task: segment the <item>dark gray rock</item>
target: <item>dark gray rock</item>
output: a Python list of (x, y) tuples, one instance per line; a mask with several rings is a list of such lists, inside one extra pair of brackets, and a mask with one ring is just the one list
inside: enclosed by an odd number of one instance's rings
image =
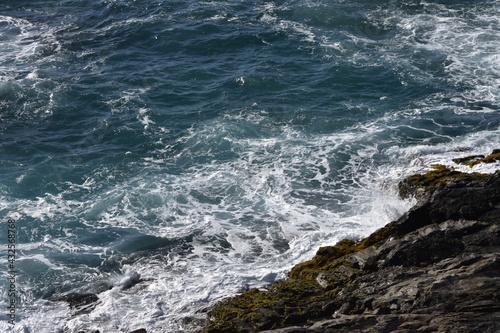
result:
[[(421, 332), (471, 332), (500, 333), (500, 172), (490, 177), (477, 176), (451, 179), (427, 192), (427, 200), (423, 195), (417, 205), (395, 223), (392, 237), (379, 247), (371, 247), (350, 255), (345, 259), (345, 266), (318, 274), (318, 283), (326, 289), (338, 288), (339, 281), (349, 281), (335, 295), (336, 310), (329, 319), (324, 319), (298, 327), (267, 331), (265, 333), (316, 333), (393, 332), (398, 333)], [(337, 285), (329, 285), (329, 281), (334, 281)]]
[(395, 235), (400, 236), (415, 230), (429, 224), (438, 223), (448, 220), (468, 219), (479, 220), (497, 219), (500, 201), (500, 171), (498, 171), (492, 176), (465, 175), (461, 177), (453, 177), (442, 181), (441, 186), (430, 189), (425, 193), (429, 196), (423, 198), (423, 199), (397, 222), (394, 231)]
[(100, 299), (98, 297), (96, 294), (88, 293), (81, 294), (77, 293), (72, 293), (62, 297), (61, 300), (63, 300), (67, 302), (70, 307), (71, 308), (80, 309), (96, 302)]

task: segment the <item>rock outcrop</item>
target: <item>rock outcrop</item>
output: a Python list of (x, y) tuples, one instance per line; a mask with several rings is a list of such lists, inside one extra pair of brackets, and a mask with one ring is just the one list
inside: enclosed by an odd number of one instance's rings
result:
[(398, 220), (389, 224), (362, 241), (343, 240), (334, 246), (321, 248), (313, 259), (298, 265), (292, 269), (287, 280), (274, 283), (266, 290), (254, 289), (216, 304), (210, 311), (210, 322), (203, 333), (228, 332), (306, 333), (333, 332), (500, 332), (500, 171), (490, 175), (461, 173), (438, 165), (434, 170), (426, 174), (409, 177), (400, 184), (401, 196), (415, 196), (420, 200), (413, 208)]

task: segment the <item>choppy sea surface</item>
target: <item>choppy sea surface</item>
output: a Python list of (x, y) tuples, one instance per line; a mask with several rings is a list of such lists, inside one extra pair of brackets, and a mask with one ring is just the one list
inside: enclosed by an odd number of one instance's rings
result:
[[(398, 199), (396, 189), (399, 179), (439, 163), (450, 165), (452, 157), (489, 153), (500, 144), (500, 4), (492, 0), (324, 0), (232, 1), (156, 0), (0, 0), (0, 226), (0, 306), (0, 331), (48, 333), (90, 331), (127, 332), (144, 327), (148, 332), (194, 332), (205, 315), (204, 309), (224, 297), (286, 277), (289, 268), (312, 257), (319, 246), (330, 245), (343, 238), (360, 238), (398, 217), (414, 203)], [(7, 220), (16, 220), (16, 324), (8, 323), (9, 282)], [(99, 301), (80, 312), (61, 300), (73, 293), (98, 293)], [(494, 165), (463, 170), (488, 172), (499, 166)]]

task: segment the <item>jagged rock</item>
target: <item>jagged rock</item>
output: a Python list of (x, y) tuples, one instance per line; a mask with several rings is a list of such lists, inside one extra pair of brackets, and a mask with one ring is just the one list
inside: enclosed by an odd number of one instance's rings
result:
[(394, 231), (395, 235), (400, 236), (429, 224), (438, 223), (448, 220), (466, 219), (485, 220), (490, 218), (489, 214), (493, 214), (491, 218), (497, 218), (500, 199), (500, 195), (498, 190), (500, 187), (500, 170), (493, 175), (476, 175), (462, 174), (461, 178), (456, 175), (450, 178), (440, 180), (441, 185), (432, 189), (432, 195), (431, 193), (426, 201), (422, 200), (406, 214), (397, 221)]
[(453, 159), (452, 161), (458, 164), (468, 165), (468, 166), (472, 167), (477, 164), (482, 163), (493, 163), (497, 161), (500, 161), (500, 149), (495, 149), (492, 153), (487, 156), (481, 155), (476, 155), (468, 156), (460, 158)]
[(99, 299), (97, 295), (92, 293), (86, 293), (82, 294), (76, 293), (73, 293), (66, 295), (60, 299), (66, 301), (70, 307), (70, 308), (79, 309), (86, 307), (98, 301)]

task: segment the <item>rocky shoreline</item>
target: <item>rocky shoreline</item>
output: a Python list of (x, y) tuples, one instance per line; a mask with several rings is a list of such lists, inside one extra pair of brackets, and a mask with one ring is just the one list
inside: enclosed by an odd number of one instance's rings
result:
[[(463, 173), (441, 166), (426, 174), (409, 177), (399, 184), (402, 197), (415, 196), (419, 202), (398, 220), (391, 223), (361, 241), (343, 240), (333, 246), (320, 248), (314, 258), (292, 268), (288, 280), (275, 282), (265, 290), (252, 289), (240, 295), (221, 301), (210, 309), (208, 323), (202, 333), (243, 332), (289, 333), (350, 332), (476, 332), (493, 333), (500, 331), (500, 170), (493, 174)], [(479, 163), (490, 163), (500, 160), (500, 149), (487, 156), (472, 156), (453, 160), (471, 167)]]

